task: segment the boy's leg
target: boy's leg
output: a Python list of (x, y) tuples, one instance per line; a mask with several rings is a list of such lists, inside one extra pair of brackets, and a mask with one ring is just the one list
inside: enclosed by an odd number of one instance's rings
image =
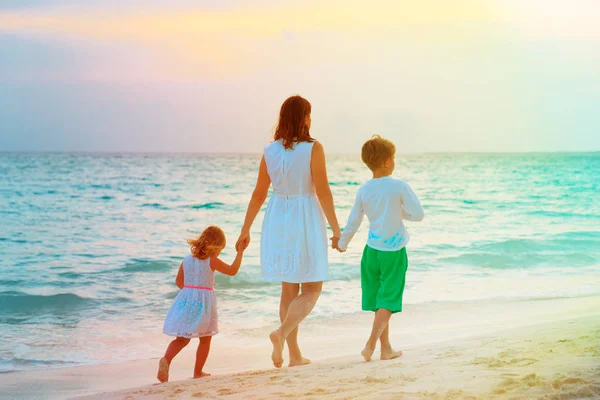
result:
[(380, 338), (381, 349), (381, 353), (380, 360), (390, 360), (399, 357), (403, 354), (402, 351), (394, 351), (389, 338), (389, 322), (383, 332)]
[(367, 245), (364, 249), (361, 261), (361, 278), (362, 300), (362, 309), (365, 311), (371, 311), (375, 312), (374, 320), (371, 335), (365, 347), (361, 353), (367, 362), (370, 360), (375, 348), (375, 344), (369, 345), (373, 336), (379, 337), (381, 333), (380, 328), (382, 311), (378, 321), (377, 314), (379, 311), (377, 308), (377, 296), (380, 286), (380, 276), (379, 251), (371, 248)]
[[(402, 311), (403, 295), (405, 284), (405, 280), (408, 263), (406, 249), (404, 248), (395, 252), (387, 252), (380, 254), (381, 258), (381, 286), (377, 300), (377, 306), (383, 308), (387, 309), (394, 313)], [(402, 351), (394, 351), (389, 339), (389, 323), (385, 328), (380, 338), (381, 344), (381, 360), (388, 360), (402, 356)]]
[(200, 337), (199, 344), (196, 355), (196, 360), (194, 372), (194, 378), (200, 378), (206, 376), (210, 376), (210, 374), (203, 372), (203, 368), (209, 354), (212, 336), (207, 336), (205, 337)]
[(159, 362), (159, 370), (157, 375), (157, 379), (161, 382), (167, 382), (169, 375), (169, 367), (172, 360), (183, 348), (185, 348), (190, 341), (190, 339), (182, 337), (178, 337), (170, 343), (163, 358)]
[(377, 342), (379, 340), (389, 323), (392, 313), (391, 311), (382, 308), (376, 311), (371, 334), (365, 346), (365, 347), (361, 353), (366, 361), (370, 361), (373, 353), (374, 353)]

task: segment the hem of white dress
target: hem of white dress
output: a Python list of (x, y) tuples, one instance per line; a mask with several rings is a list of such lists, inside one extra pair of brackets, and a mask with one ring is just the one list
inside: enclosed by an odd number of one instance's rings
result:
[(206, 333), (189, 335), (184, 335), (171, 332), (167, 332), (163, 331), (164, 334), (168, 336), (175, 337), (182, 337), (190, 339), (195, 338), (206, 337), (213, 336), (217, 334), (218, 334), (218, 330), (216, 331)]
[(313, 279), (305, 280), (293, 280), (285, 278), (277, 277), (267, 277), (263, 276), (263, 280), (270, 282), (275, 282), (296, 283), (306, 283), (321, 282), (328, 281), (329, 277), (328, 276), (324, 277), (318, 277)]

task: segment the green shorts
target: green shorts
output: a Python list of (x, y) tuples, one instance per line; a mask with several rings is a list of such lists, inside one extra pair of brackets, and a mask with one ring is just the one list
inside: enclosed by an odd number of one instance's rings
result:
[(365, 245), (361, 262), (362, 309), (366, 311), (375, 311), (381, 308), (386, 309), (394, 313), (402, 311), (402, 302), (405, 285), (405, 280), (408, 263), (406, 248), (396, 251), (380, 251)]

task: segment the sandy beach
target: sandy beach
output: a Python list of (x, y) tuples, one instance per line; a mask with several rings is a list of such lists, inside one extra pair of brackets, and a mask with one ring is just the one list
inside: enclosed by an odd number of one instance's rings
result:
[(189, 347), (173, 362), (170, 383), (155, 384), (157, 359), (41, 371), (14, 372), (0, 375), (0, 390), (5, 398), (168, 399), (222, 398), (241, 399), (314, 398), (349, 399), (357, 398), (424, 399), (556, 399), (594, 398), (600, 395), (600, 297), (592, 297), (497, 302), (428, 304), (410, 308), (392, 321), (392, 341), (406, 353), (397, 360), (363, 362), (359, 353), (369, 329), (370, 313), (359, 314), (329, 321), (327, 326), (316, 325), (309, 319), (303, 328), (305, 353), (314, 363), (306, 367), (275, 369), (270, 366), (269, 347), (264, 335), (269, 329), (248, 331), (238, 337), (223, 337), (216, 339), (206, 369), (214, 375), (200, 380), (190, 379), (195, 348)]

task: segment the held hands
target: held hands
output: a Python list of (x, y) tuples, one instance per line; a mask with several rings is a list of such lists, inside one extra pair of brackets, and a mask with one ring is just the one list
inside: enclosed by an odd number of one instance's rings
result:
[(250, 234), (251, 233), (242, 231), (236, 243), (235, 247), (237, 252), (244, 252), (248, 246), (250, 242)]
[(345, 252), (345, 250), (344, 250), (339, 247), (339, 243), (340, 237), (338, 236), (334, 236), (330, 238), (330, 239), (332, 243), (331, 245), (333, 250), (334, 249), (341, 253)]

